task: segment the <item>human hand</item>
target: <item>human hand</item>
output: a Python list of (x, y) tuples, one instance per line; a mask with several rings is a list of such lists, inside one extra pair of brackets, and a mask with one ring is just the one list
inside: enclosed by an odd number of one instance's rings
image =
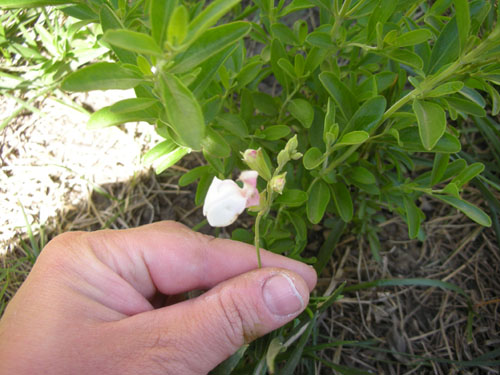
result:
[[(316, 274), (312, 268), (299, 262), (262, 250), (262, 269), (257, 269), (255, 250), (252, 246), (231, 240), (217, 239), (197, 233), (176, 222), (161, 222), (134, 229), (116, 231), (106, 230), (95, 232), (69, 232), (55, 238), (44, 249), (28, 277), (8, 306), (0, 323), (0, 374), (146, 374), (205, 374), (236, 351), (240, 346), (281, 326), (293, 319), (307, 306), (310, 292), (316, 283)], [(172, 296), (196, 289), (211, 289), (199, 297), (156, 309), (161, 295)]]

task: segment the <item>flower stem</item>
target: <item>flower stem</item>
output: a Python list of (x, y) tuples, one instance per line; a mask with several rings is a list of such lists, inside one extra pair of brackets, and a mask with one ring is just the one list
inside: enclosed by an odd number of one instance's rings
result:
[(259, 231), (260, 226), (260, 222), (262, 215), (264, 211), (259, 211), (256, 218), (255, 225), (255, 236), (254, 241), (257, 255), (258, 267), (258, 268), (262, 268), (260, 252), (260, 229)]

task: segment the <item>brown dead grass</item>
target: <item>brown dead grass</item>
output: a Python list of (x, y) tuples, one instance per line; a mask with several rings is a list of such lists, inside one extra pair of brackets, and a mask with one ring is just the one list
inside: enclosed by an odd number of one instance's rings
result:
[(382, 255), (381, 265), (374, 261), (368, 248), (352, 237), (345, 238), (339, 245), (329, 268), (320, 280), (320, 287), (339, 285), (344, 280), (350, 285), (380, 279), (407, 278), (423, 278), (449, 282), (462, 288), (471, 298), (474, 314), (469, 331), (467, 327), (469, 310), (466, 298), (454, 292), (437, 288), (413, 287), (392, 287), (367, 290), (347, 294), (323, 316), (320, 323), (330, 341), (335, 340), (370, 342), (381, 351), (363, 347), (346, 345), (322, 351), (322, 356), (329, 361), (382, 374), (500, 374), (498, 367), (474, 366), (464, 368), (452, 363), (441, 363), (437, 361), (424, 361), (423, 358), (438, 358), (451, 361), (470, 361), (499, 347), (500, 341), (500, 250), (493, 230), (478, 226), (446, 206), (435, 202), (434, 215), (425, 225), (427, 239), (422, 243), (416, 240), (408, 240), (406, 225), (400, 218), (393, 218), (380, 225), (380, 237), (386, 251)]

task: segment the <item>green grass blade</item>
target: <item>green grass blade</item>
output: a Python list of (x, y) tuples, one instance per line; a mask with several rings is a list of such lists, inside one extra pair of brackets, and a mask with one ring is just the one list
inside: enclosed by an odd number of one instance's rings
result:
[(427, 279), (421, 278), (412, 278), (408, 279), (382, 279), (368, 282), (360, 283), (355, 285), (349, 286), (344, 288), (343, 293), (351, 292), (376, 287), (399, 286), (417, 286), (434, 287), (451, 290), (465, 297), (469, 300), (469, 296), (465, 292), (465, 291), (456, 285), (438, 280)]
[(303, 333), (300, 339), (292, 352), (289, 357), (284, 367), (280, 370), (279, 375), (288, 375), (293, 374), (300, 361), (302, 357), (302, 354), (306, 344), (308, 341), (314, 327), (315, 327), (316, 319), (317, 315), (315, 315), (309, 322), (307, 329)]

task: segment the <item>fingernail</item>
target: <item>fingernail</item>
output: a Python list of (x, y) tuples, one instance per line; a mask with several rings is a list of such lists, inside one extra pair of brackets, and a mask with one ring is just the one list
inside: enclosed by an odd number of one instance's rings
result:
[(304, 299), (297, 289), (297, 288), (293, 281), (288, 275), (282, 273), (273, 276), (266, 281), (263, 287), (263, 298), (268, 308), (274, 315), (285, 316), (296, 314), (304, 308)]

